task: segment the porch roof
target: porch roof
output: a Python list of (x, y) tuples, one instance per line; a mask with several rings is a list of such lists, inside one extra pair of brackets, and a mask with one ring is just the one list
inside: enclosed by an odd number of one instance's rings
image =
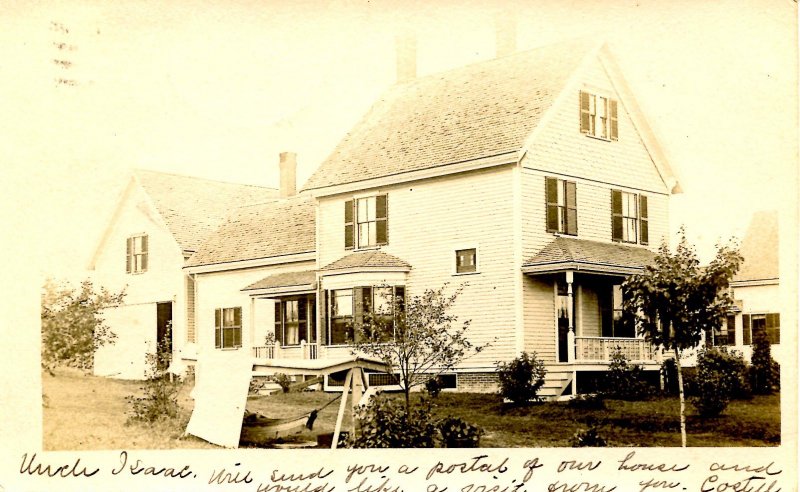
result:
[(603, 274), (620, 275), (628, 275), (641, 272), (647, 264), (651, 264), (654, 258), (654, 253), (645, 248), (614, 243), (608, 243), (564, 237), (557, 237), (533, 257), (523, 263), (522, 272), (530, 274), (543, 274), (560, 272), (569, 270)]
[(269, 294), (283, 294), (309, 292), (315, 291), (317, 286), (316, 275), (316, 270), (308, 270), (310, 271), (288, 272), (271, 275), (264, 278), (241, 289), (243, 292), (247, 292), (252, 295)]
[(367, 251), (359, 251), (351, 253), (335, 261), (320, 269), (320, 272), (324, 272), (357, 269), (367, 269), (369, 270), (382, 269), (397, 271), (409, 271), (412, 265), (397, 257), (380, 250), (369, 250)]

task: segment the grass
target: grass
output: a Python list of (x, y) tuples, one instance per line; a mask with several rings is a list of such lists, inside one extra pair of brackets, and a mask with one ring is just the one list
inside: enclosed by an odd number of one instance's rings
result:
[[(664, 397), (642, 402), (607, 400), (603, 410), (573, 408), (563, 401), (514, 408), (503, 404), (497, 395), (444, 392), (436, 400), (436, 417), (457, 416), (484, 428), (486, 433), (481, 440), (482, 447), (570, 447), (570, 440), (578, 429), (587, 429), (590, 422), (597, 422), (599, 433), (613, 446), (680, 446), (678, 400), (674, 397)], [(56, 377), (42, 374), (43, 390), (47, 400), (44, 410), (44, 448), (48, 450), (212, 448), (217, 447), (197, 438), (182, 436), (193, 402), (189, 396), (190, 387), (186, 384), (179, 395), (182, 414), (178, 420), (151, 424), (126, 424), (128, 407), (125, 397), (137, 393), (141, 383), (88, 376), (76, 371), (59, 370)], [(688, 442), (690, 446), (774, 446), (780, 443), (780, 395), (757, 396), (748, 401), (732, 401), (721, 417), (701, 420), (688, 404)], [(247, 408), (271, 418), (290, 418), (318, 409), (337, 396), (319, 392), (279, 394), (248, 399)], [(319, 413), (313, 431), (304, 431), (300, 439), (313, 440), (317, 434), (333, 431), (340, 401), (335, 401)], [(350, 429), (349, 401), (342, 429)]]

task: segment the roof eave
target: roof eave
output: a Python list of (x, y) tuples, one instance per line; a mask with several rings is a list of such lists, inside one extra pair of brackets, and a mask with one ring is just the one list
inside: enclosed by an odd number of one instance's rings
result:
[(597, 262), (586, 262), (585, 261), (560, 261), (523, 264), (522, 268), (522, 272), (529, 275), (541, 275), (565, 272), (570, 271), (593, 274), (626, 276), (643, 272), (645, 267), (637, 267), (609, 264)]

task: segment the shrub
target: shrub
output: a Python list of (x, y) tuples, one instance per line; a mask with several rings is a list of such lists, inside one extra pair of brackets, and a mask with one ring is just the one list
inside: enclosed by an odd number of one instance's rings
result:
[[(768, 394), (772, 393), (774, 384), (776, 380), (779, 386), (779, 376), (775, 379), (773, 368), (773, 363), (777, 365), (773, 360), (771, 356), (771, 347), (767, 336), (764, 331), (755, 332), (753, 343), (753, 348), (749, 378), (753, 393), (761, 394)], [(778, 367), (778, 376), (779, 374), (779, 365)]]
[(500, 394), (518, 405), (528, 404), (532, 400), (537, 399), (538, 392), (544, 383), (544, 378), (547, 372), (543, 361), (537, 359), (537, 353), (530, 354), (523, 352), (520, 356), (507, 363), (497, 362), (496, 366), (500, 383)]
[(644, 400), (652, 396), (652, 388), (644, 379), (642, 366), (636, 365), (630, 365), (627, 358), (618, 346), (611, 355), (609, 367), (604, 376), (604, 382), (603, 386), (605, 395), (612, 398), (631, 401)]
[(587, 422), (589, 428), (585, 429), (578, 429), (570, 440), (571, 447), (603, 447), (607, 446), (607, 441), (599, 432), (597, 423), (591, 422)]
[(392, 398), (388, 398), (382, 395), (376, 395), (369, 403), (358, 408), (358, 417), (361, 423), (361, 431), (351, 445), (356, 448), (433, 448), (438, 430), (431, 416), (431, 403), (429, 399), (423, 397), (418, 404), (411, 406), (409, 411), (404, 403)]
[(144, 384), (140, 389), (143, 395), (126, 397), (130, 407), (128, 421), (154, 422), (163, 419), (173, 419), (178, 417), (179, 407), (177, 400), (177, 396), (180, 389), (180, 382), (176, 376), (173, 381), (167, 371), (173, 354), (169, 351), (171, 330), (168, 325), (165, 336), (159, 343), (155, 353), (150, 353), (146, 355), (148, 370)]
[(429, 395), (433, 398), (438, 398), (443, 386), (441, 376), (436, 376), (428, 379), (425, 384), (425, 389)]
[(274, 377), (275, 382), (279, 385), (284, 393), (289, 393), (292, 382), (291, 378), (287, 375), (282, 373), (276, 373)]
[(448, 417), (439, 421), (438, 426), (443, 441), (444, 447), (451, 448), (474, 448), (479, 447), (480, 437), (485, 432), (481, 428), (471, 424), (458, 417)]
[(715, 348), (701, 350), (698, 355), (697, 372), (697, 396), (693, 398), (692, 402), (702, 417), (711, 417), (719, 415), (727, 406), (729, 402), (736, 393), (745, 391), (744, 384), (745, 365), (741, 357), (732, 355)]

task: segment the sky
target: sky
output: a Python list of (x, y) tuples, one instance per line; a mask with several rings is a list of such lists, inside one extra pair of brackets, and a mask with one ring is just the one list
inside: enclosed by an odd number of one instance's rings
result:
[(443, 1), (430, 6), (423, 2), (188, 0), (177, 2), (134, 1), (112, 2), (63, 0), (15, 2), (0, 9), (0, 91), (4, 116), (0, 120), (2, 210), (9, 236), (27, 238), (31, 248), (28, 267), (50, 277), (80, 277), (133, 168), (144, 168), (221, 180), (278, 187), (278, 152), (298, 152), (298, 184), (302, 184), (355, 122), (395, 80), (395, 36), (410, 32), (417, 37), (418, 74), (424, 75), (495, 57), (495, 21), (516, 23), (518, 50), (581, 37), (607, 41), (684, 189), (670, 201), (671, 231), (683, 224), (703, 259), (709, 259), (718, 240), (742, 234), (752, 211), (766, 209), (797, 210), (797, 5), (793, 0), (669, 1), (639, 0), (492, 2)]

